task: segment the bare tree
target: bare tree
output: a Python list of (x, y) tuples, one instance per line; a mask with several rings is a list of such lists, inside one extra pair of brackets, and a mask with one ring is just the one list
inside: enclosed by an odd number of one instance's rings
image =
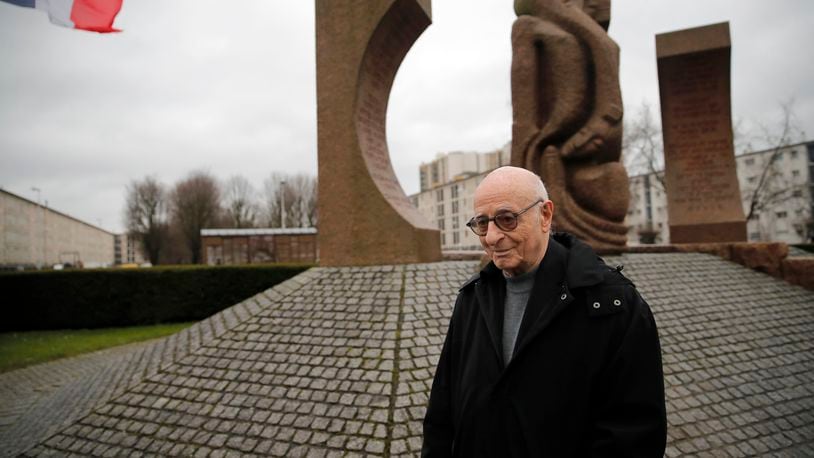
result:
[[(772, 208), (781, 202), (786, 202), (790, 199), (797, 199), (803, 194), (797, 192), (801, 187), (786, 179), (777, 163), (786, 149), (791, 145), (802, 141), (803, 135), (793, 110), (793, 100), (780, 104), (781, 118), (777, 128), (770, 128), (759, 124), (759, 136), (757, 140), (760, 144), (768, 146), (769, 154), (756, 155), (757, 167), (757, 174), (750, 176), (742, 192), (747, 220), (753, 219), (759, 214)], [(751, 141), (747, 145), (751, 150)]]
[(192, 173), (186, 178), (176, 184), (171, 195), (172, 221), (177, 228), (189, 252), (191, 263), (200, 263), (202, 245), (200, 231), (205, 228), (210, 227), (216, 222), (220, 212), (220, 192), (217, 180), (207, 172), (198, 171)]
[(255, 202), (255, 191), (253, 187), (247, 179), (240, 175), (235, 175), (225, 182), (223, 199), (224, 203), (225, 221), (230, 227), (239, 228), (250, 228), (256, 226), (257, 214), (257, 206)]
[(290, 177), (287, 183), (287, 189), (291, 194), (291, 206), (288, 212), (290, 224), (297, 227), (310, 227), (316, 225), (316, 210), (317, 182), (313, 176), (304, 174), (297, 174)]
[[(645, 100), (633, 116), (625, 119), (623, 142), (623, 154), (625, 166), (631, 176), (639, 175), (637, 185), (630, 187), (631, 196), (630, 208), (638, 208), (647, 199), (650, 192), (663, 193), (665, 189), (664, 166), (664, 159), (661, 128), (653, 116), (650, 106)], [(660, 230), (653, 225), (652, 217), (648, 215), (647, 220), (636, 228), (640, 243), (651, 244), (659, 241)]]
[[(264, 210), (267, 224), (272, 227), (310, 227), (316, 225), (317, 219), (317, 182), (313, 176), (302, 174), (290, 175), (274, 171), (264, 182)], [(283, 216), (285, 220), (283, 225)]]
[(655, 180), (654, 184), (664, 191), (664, 151), (662, 141), (662, 132), (660, 126), (653, 117), (650, 105), (644, 101), (633, 118), (625, 118), (623, 145), (624, 159), (626, 168), (631, 175), (651, 173)]
[(129, 235), (137, 239), (140, 243), (144, 255), (153, 265), (157, 265), (166, 240), (167, 228), (167, 195), (163, 185), (153, 177), (149, 176), (140, 181), (136, 180), (130, 182), (126, 189), (125, 225)]
[(265, 220), (265, 224), (271, 227), (281, 227), (281, 220), (282, 216), (281, 205), (284, 195), (281, 199), (282, 192), (281, 190), (286, 180), (286, 175), (279, 172), (273, 172), (263, 181), (263, 216)]

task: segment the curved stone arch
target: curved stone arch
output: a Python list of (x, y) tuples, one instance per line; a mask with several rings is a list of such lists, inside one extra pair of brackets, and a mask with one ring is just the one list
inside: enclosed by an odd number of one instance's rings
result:
[(389, 99), (396, 73), (407, 53), (419, 36), (431, 23), (428, 11), (428, 1), (426, 8), (417, 2), (401, 0), (393, 3), (384, 15), (372, 35), (364, 55), (360, 71), (355, 107), (355, 126), (360, 148), (368, 171), (380, 192), (400, 215), (412, 225), (429, 229), (434, 229), (409, 201), (395, 174), (390, 157), (386, 134), (386, 118)]
[(317, 89), (319, 188), (319, 256), (321, 265), (359, 265), (428, 262), (441, 260), (439, 233), (409, 202), (394, 173), (386, 142), (386, 111), (392, 85), (401, 62), (416, 39), (430, 23), (430, 0), (316, 0)]

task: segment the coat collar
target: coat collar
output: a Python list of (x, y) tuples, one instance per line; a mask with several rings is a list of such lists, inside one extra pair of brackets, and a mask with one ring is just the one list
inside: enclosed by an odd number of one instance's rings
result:
[[(570, 289), (596, 285), (601, 283), (604, 277), (605, 265), (592, 248), (569, 233), (561, 232), (555, 232), (549, 240), (549, 245), (541, 265), (541, 267), (550, 254), (560, 256), (558, 246), (565, 249), (565, 282)], [(502, 271), (490, 261), (480, 272), (472, 277), (462, 286), (461, 291), (482, 278), (488, 281), (497, 278), (503, 278)], [(538, 269), (538, 278), (540, 277), (542, 269)]]
[[(568, 233), (554, 233), (550, 239), (545, 255), (536, 273), (535, 281), (521, 325), (515, 350), (516, 355), (557, 316), (573, 299), (570, 289), (596, 285), (603, 280), (605, 265), (590, 247)], [(503, 367), (502, 345), (503, 305), (505, 298), (505, 279), (501, 270), (491, 261), (482, 271), (467, 282), (461, 289), (474, 284), (480, 313), (486, 325), (497, 357)]]

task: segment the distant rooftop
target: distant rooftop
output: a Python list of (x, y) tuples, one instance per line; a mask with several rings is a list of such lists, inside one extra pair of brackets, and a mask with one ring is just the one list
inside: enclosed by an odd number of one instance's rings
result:
[(309, 227), (305, 228), (258, 228), (228, 229), (201, 229), (201, 236), (240, 236), (263, 235), (294, 235), (315, 234), (317, 233), (317, 229), (313, 227)]

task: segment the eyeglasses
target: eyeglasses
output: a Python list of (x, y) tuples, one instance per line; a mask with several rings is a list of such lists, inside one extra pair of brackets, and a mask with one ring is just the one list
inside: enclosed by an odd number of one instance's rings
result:
[(536, 205), (545, 201), (540, 199), (518, 212), (502, 211), (490, 218), (486, 216), (480, 216), (472, 218), (466, 224), (477, 236), (485, 236), (488, 231), (489, 222), (494, 221), (495, 225), (500, 229), (507, 232), (512, 231), (517, 227), (518, 221), (518, 217)]

